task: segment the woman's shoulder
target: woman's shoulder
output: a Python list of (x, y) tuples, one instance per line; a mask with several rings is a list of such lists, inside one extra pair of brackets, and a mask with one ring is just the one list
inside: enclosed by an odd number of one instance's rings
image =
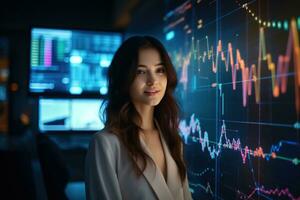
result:
[(93, 135), (90, 141), (86, 157), (86, 163), (88, 167), (90, 166), (99, 167), (98, 164), (95, 165), (95, 163), (102, 163), (105, 162), (110, 163), (110, 166), (118, 168), (120, 161), (122, 151), (121, 150), (120, 143), (118, 137), (114, 134), (106, 130), (101, 130)]
[(119, 139), (116, 134), (113, 133), (105, 129), (102, 129), (102, 130), (98, 132), (93, 135), (91, 140), (90, 145), (94, 146), (96, 144), (97, 146), (100, 145), (104, 148), (110, 148), (115, 147), (120, 145)]

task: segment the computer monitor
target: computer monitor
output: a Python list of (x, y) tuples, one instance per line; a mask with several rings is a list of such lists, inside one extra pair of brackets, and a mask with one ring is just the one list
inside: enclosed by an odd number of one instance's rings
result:
[(39, 123), (39, 131), (43, 133), (48, 132), (77, 132), (75, 131), (84, 132), (93, 132), (101, 130), (104, 126), (103, 122), (101, 121), (100, 116), (103, 111), (101, 105), (103, 100), (95, 99), (57, 99), (43, 98), (39, 100), (39, 115), (38, 119)]
[(28, 88), (30, 94), (46, 96), (55, 96), (59, 95), (64, 96), (91, 95), (98, 96), (107, 94), (107, 83), (106, 76), (108, 68), (112, 60), (114, 54), (122, 42), (122, 34), (118, 32), (97, 32), (78, 30), (47, 29), (45, 28), (31, 28), (31, 34), (30, 57), (29, 80)]

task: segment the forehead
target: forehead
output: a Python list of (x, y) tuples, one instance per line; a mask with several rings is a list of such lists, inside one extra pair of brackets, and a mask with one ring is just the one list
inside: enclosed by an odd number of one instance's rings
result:
[(160, 63), (162, 62), (160, 54), (158, 50), (154, 48), (146, 48), (144, 49), (140, 49), (139, 51), (138, 60), (138, 64), (153, 65)]

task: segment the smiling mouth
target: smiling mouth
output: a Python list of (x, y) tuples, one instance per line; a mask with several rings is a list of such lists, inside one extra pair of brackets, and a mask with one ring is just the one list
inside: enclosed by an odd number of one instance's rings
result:
[(153, 91), (145, 91), (144, 93), (149, 96), (152, 96), (160, 92), (158, 91), (160, 90), (157, 90)]

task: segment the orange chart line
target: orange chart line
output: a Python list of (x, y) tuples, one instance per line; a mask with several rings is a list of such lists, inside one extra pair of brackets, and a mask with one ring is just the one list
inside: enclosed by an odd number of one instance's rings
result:
[(260, 81), (261, 75), (261, 66), (263, 61), (267, 62), (268, 69), (271, 73), (273, 97), (277, 97), (281, 94), (286, 93), (287, 87), (288, 77), (284, 75), (288, 73), (289, 66), (293, 57), (294, 72), (295, 74), (295, 109), (298, 115), (300, 114), (300, 56), (299, 41), (296, 20), (292, 18), (291, 23), (286, 50), (286, 53), (278, 56), (276, 65), (274, 62), (271, 53), (267, 53), (265, 38), (264, 29), (260, 27), (259, 41), (258, 64), (251, 64), (251, 68), (244, 60), (239, 49), (235, 49), (235, 60), (234, 57), (234, 50), (230, 41), (227, 46), (227, 53), (226, 57), (222, 47), (222, 42), (220, 39), (216, 48), (216, 53), (214, 59), (214, 50), (212, 47), (210, 50), (207, 43), (207, 50), (200, 56), (198, 40), (197, 43), (197, 49), (195, 49), (194, 40), (192, 36), (192, 54), (195, 56), (188, 55), (184, 58), (181, 80), (186, 85), (188, 81), (188, 66), (192, 58), (205, 62), (205, 60), (212, 60), (212, 72), (217, 73), (219, 67), (218, 65), (219, 61), (224, 62), (227, 72), (231, 67), (232, 83), (233, 90), (236, 90), (237, 71), (241, 70), (242, 78), (242, 84), (243, 106), (247, 107), (247, 96), (252, 96), (252, 81), (254, 86), (256, 103), (260, 103), (261, 97), (260, 98), (261, 85)]

